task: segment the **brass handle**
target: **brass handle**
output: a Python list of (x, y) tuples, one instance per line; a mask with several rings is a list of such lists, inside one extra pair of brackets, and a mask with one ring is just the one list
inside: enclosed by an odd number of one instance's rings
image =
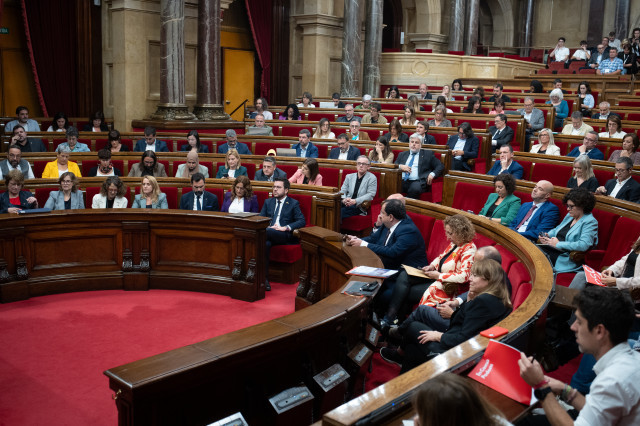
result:
[(112, 394), (112, 398), (115, 402), (118, 399), (122, 392), (122, 391), (120, 388), (113, 396)]

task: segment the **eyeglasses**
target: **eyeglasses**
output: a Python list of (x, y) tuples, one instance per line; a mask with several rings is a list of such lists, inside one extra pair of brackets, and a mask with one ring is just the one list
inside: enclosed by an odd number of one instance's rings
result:
[(574, 204), (566, 204), (566, 206), (567, 210), (571, 210), (576, 207)]
[(623, 169), (615, 168), (615, 174), (619, 174), (627, 172), (629, 170), (631, 170), (626, 168)]
[(60, 182), (63, 184), (70, 184), (73, 182), (70, 180), (64, 180)]
[(357, 162), (357, 164), (356, 162), (357, 166), (369, 166), (369, 163), (361, 162)]

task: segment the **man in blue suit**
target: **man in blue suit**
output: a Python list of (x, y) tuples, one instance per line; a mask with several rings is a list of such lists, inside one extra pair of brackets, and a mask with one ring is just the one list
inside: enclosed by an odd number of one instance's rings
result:
[(533, 201), (521, 205), (517, 215), (510, 225), (510, 229), (514, 230), (532, 241), (536, 241), (541, 233), (546, 233), (557, 225), (559, 217), (559, 212), (558, 207), (548, 200), (553, 192), (553, 184), (545, 180), (540, 180), (533, 189), (531, 195)]
[(222, 154), (226, 154), (229, 149), (236, 149), (240, 155), (252, 155), (251, 151), (246, 144), (237, 141), (237, 136), (236, 132), (232, 129), (228, 129), (226, 132), (226, 138), (227, 142), (219, 146), (217, 152)]
[(583, 144), (575, 148), (570, 152), (567, 155), (571, 157), (577, 157), (581, 155), (587, 155), (590, 159), (595, 160), (604, 160), (604, 154), (596, 146), (598, 142), (598, 133), (594, 131), (588, 131), (584, 136), (583, 140)]
[(299, 143), (292, 146), (292, 149), (296, 149), (296, 156), (306, 158), (318, 158), (318, 148), (310, 142), (311, 134), (308, 129), (302, 129), (299, 133)]
[(471, 171), (471, 166), (466, 162), (470, 159), (474, 159), (478, 157), (479, 147), (479, 140), (474, 134), (470, 124), (465, 121), (458, 126), (458, 135), (451, 135), (446, 145), (452, 150), (453, 158), (451, 168), (454, 170), (467, 171)]
[(509, 143), (500, 147), (500, 156), (488, 173), (488, 175), (496, 176), (499, 174), (506, 173), (510, 174), (517, 179), (522, 179), (524, 170), (522, 166), (513, 160), (513, 148)]
[(134, 152), (145, 152), (149, 150), (156, 152), (169, 152), (168, 148), (165, 142), (160, 140), (156, 140), (156, 129), (150, 126), (146, 126), (144, 131), (145, 139), (138, 140), (134, 148)]
[(184, 210), (209, 211), (219, 211), (219, 206), (217, 196), (205, 190), (205, 179), (203, 174), (199, 173), (194, 173), (191, 177), (192, 191), (182, 195), (180, 202), (179, 209)]
[(344, 132), (337, 137), (337, 141), (338, 147), (332, 149), (329, 155), (329, 159), (338, 159), (352, 161), (356, 161), (361, 154), (360, 150), (354, 146), (350, 146), (347, 136)]
[(298, 244), (298, 239), (293, 234), (294, 230), (304, 227), (306, 222), (298, 201), (287, 196), (290, 186), (290, 182), (285, 178), (275, 178), (272, 191), (273, 197), (266, 200), (259, 215), (271, 218), (271, 223), (266, 232), (267, 241), (266, 246), (265, 277), (265, 289), (270, 292), (271, 288), (268, 278), (268, 271), (270, 250), (272, 246), (279, 245)]

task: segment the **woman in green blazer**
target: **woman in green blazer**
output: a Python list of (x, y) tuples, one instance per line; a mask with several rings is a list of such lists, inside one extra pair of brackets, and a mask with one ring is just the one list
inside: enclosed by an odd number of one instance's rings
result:
[(495, 176), (494, 180), (495, 193), (490, 194), (487, 201), (479, 215), (508, 226), (517, 214), (521, 204), (521, 200), (513, 194), (516, 188), (516, 184), (515, 180), (511, 174), (504, 173)]

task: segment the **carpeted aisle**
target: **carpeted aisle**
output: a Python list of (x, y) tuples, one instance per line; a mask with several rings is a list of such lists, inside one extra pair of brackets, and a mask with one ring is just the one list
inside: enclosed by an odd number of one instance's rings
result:
[(39, 297), (24, 301), (0, 305), (0, 425), (117, 425), (117, 414), (104, 370), (145, 357), (153, 355), (282, 316), (293, 312), (296, 286), (275, 283), (265, 299), (252, 303), (235, 300), (228, 297), (200, 293), (158, 290), (143, 292), (103, 291), (76, 293)]

